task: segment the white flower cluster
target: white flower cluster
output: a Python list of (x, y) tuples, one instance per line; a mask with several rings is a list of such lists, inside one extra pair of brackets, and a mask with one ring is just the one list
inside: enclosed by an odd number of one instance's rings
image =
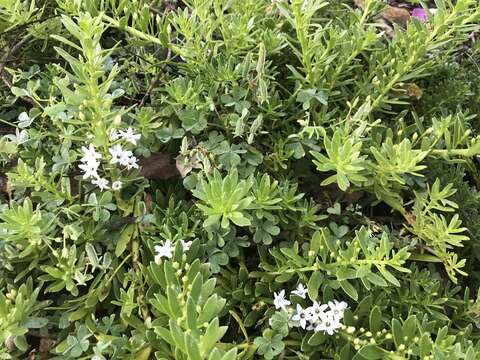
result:
[[(300, 304), (296, 304), (296, 309), (288, 308), (291, 304), (290, 300), (285, 298), (285, 290), (282, 290), (278, 293), (274, 293), (274, 305), (276, 309), (289, 312), (290, 325), (300, 327), (307, 330), (312, 330), (315, 332), (323, 332), (332, 335), (343, 327), (342, 320), (344, 315), (344, 311), (348, 305), (346, 302), (334, 300), (327, 303), (329, 304), (322, 304), (316, 301), (309, 307), (303, 308)], [(299, 284), (296, 290), (292, 291), (292, 293), (306, 300), (308, 291), (303, 284)]]
[[(110, 189), (109, 182), (107, 179), (101, 177), (98, 172), (102, 155), (98, 152), (96, 150), (93, 144), (89, 144), (89, 147), (82, 146), (83, 157), (80, 159), (81, 163), (79, 167), (83, 173), (83, 179), (92, 179), (91, 183), (97, 186), (102, 190)], [(109, 163), (112, 164), (119, 164), (128, 170), (139, 167), (137, 161), (137, 159), (130, 150), (124, 150), (120, 144), (116, 144), (108, 149), (111, 157)], [(113, 131), (110, 136), (112, 140), (123, 140), (135, 145), (136, 145), (141, 136), (140, 134), (135, 134), (133, 129), (129, 127), (127, 130)], [(122, 182), (118, 180), (113, 182), (111, 186), (112, 190), (120, 190), (122, 187)]]
[[(164, 257), (169, 259), (172, 258), (173, 254), (174, 248), (175, 247), (170, 240), (167, 240), (160, 245), (155, 245), (154, 249), (155, 249), (156, 254), (154, 259), (157, 264), (160, 263), (161, 259)], [(183, 251), (187, 251), (191, 248), (192, 241), (188, 241), (180, 240), (181, 242)]]

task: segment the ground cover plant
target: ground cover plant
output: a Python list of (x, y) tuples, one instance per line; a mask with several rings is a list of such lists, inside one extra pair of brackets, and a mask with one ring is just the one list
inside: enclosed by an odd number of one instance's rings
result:
[(480, 63), (479, 58), (480, 6), (476, 0), (397, 1), (363, 0), (148, 0), (0, 0), (0, 359), (185, 359), (200, 360), (267, 359), (480, 359), (480, 133)]

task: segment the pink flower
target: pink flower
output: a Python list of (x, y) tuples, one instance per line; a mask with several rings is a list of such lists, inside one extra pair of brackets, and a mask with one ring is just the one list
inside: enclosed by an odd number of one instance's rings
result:
[(426, 23), (428, 20), (428, 16), (426, 11), (422, 8), (417, 7), (412, 10), (411, 15), (412, 17), (416, 18), (421, 22)]

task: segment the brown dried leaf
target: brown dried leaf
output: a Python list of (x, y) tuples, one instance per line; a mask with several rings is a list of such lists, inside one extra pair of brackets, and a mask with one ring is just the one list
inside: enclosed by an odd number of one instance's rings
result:
[(365, 3), (365, 1), (363, 0), (354, 0), (354, 2), (355, 6), (356, 6), (361, 9), (364, 9)]
[(30, 351), (26, 359), (29, 360), (35, 360), (36, 358), (36, 349), (32, 349), (34, 350)]
[(403, 87), (407, 96), (414, 98), (419, 99), (422, 97), (423, 93), (422, 89), (417, 85), (413, 83), (407, 83), (409, 84), (405, 84), (404, 87)]
[(153, 207), (153, 198), (151, 194), (149, 193), (145, 193), (144, 200), (145, 206), (148, 214), (149, 213), (152, 211)]
[(378, 27), (382, 29), (387, 36), (391, 38), (394, 36), (394, 31), (393, 27), (388, 24), (387, 21), (382, 18), (379, 18), (377, 24)]
[(386, 6), (382, 11), (380, 14), (381, 17), (386, 20), (392, 23), (398, 24), (404, 26), (407, 24), (410, 19), (410, 13), (407, 9), (403, 8), (396, 7), (390, 6)]
[(176, 166), (173, 162), (171, 157), (167, 154), (162, 153), (158, 154), (155, 154), (147, 158), (139, 158), (140, 171), (141, 175), (150, 180), (163, 180), (172, 178), (176, 178), (180, 176), (180, 174)]
[(0, 173), (0, 194), (8, 194), (8, 180), (6, 176)]
[(413, 225), (416, 223), (416, 216), (412, 213), (407, 212), (407, 213), (404, 214), (404, 218), (405, 218), (408, 224)]
[(183, 178), (189, 174), (192, 170), (196, 168), (196, 169), (201, 168), (201, 165), (199, 160), (197, 156), (195, 155), (189, 158), (188, 158), (180, 156), (176, 158), (176, 165), (177, 169), (182, 177)]
[(57, 342), (55, 339), (46, 337), (42, 337), (40, 340), (39, 348), (39, 352), (42, 360), (44, 359), (48, 359), (49, 355), (48, 355), (51, 350), (56, 346)]

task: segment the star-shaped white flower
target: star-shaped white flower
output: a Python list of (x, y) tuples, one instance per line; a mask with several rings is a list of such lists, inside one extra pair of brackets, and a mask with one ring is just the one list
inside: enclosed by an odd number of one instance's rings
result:
[(296, 312), (294, 316), (293, 315), (292, 320), (298, 322), (300, 327), (304, 329), (306, 328), (307, 324), (307, 312), (303, 309), (301, 305), (297, 304), (296, 307)]
[(286, 306), (288, 306), (292, 303), (289, 300), (285, 299), (285, 290), (283, 289), (277, 294), (278, 293), (274, 293), (274, 299), (273, 303), (274, 303), (276, 309), (286, 309)]
[(109, 184), (108, 180), (103, 178), (97, 177), (96, 179), (92, 180), (92, 184), (96, 185), (101, 189), (99, 190), (104, 190), (109, 189), (108, 182)]
[(301, 282), (297, 287), (296, 290), (292, 291), (292, 294), (294, 294), (304, 299), (305, 299), (308, 293), (308, 291)]
[(170, 240), (166, 240), (162, 245), (156, 245), (154, 248), (156, 253), (155, 258), (155, 263), (159, 263), (162, 258), (162, 257), (171, 258), (172, 258), (173, 254), (173, 249), (172, 244)]
[(98, 171), (99, 162), (95, 161), (96, 162), (90, 162), (82, 164), (79, 165), (79, 168), (84, 172), (83, 177), (83, 179), (87, 179), (92, 177), (97, 178), (98, 176), (97, 169)]
[(87, 163), (91, 162), (95, 162), (96, 160), (101, 158), (101, 154), (96, 151), (94, 145), (89, 143), (89, 147), (82, 146), (81, 149), (83, 153), (83, 157), (81, 159), (82, 162)]
[(23, 112), (19, 114), (18, 119), (19, 122), (26, 122), (30, 120), (30, 118), (27, 112)]
[(130, 156), (128, 159), (126, 164), (125, 165), (128, 171), (129, 170), (133, 168), (139, 168), (139, 166), (137, 162), (137, 158), (134, 156)]
[(122, 182), (118, 180), (112, 183), (112, 190), (117, 191), (121, 189), (122, 187)]
[(119, 131), (119, 135), (122, 139), (131, 143), (134, 145), (137, 145), (137, 141), (141, 138), (141, 135), (139, 134), (135, 134), (133, 129), (130, 127), (125, 130), (126, 131), (121, 130)]
[(117, 130), (113, 129), (110, 132), (110, 140), (115, 141), (119, 139), (119, 134)]
[(340, 320), (343, 318), (344, 314), (344, 310), (348, 307), (347, 303), (342, 301), (340, 302), (336, 300), (333, 300), (333, 302), (331, 301), (328, 302), (328, 305), (332, 314), (336, 319)]
[(183, 251), (188, 251), (190, 248), (192, 244), (192, 241), (188, 241), (180, 240), (181, 242), (181, 246), (182, 244)]
[(330, 311), (323, 314), (317, 323), (316, 326), (314, 330), (316, 332), (323, 331), (324, 333), (328, 333), (329, 335), (333, 335), (339, 329), (343, 326), (342, 325), (339, 320), (335, 318), (331, 312)]
[(125, 165), (126, 164), (122, 164), (122, 161), (126, 163), (127, 162), (130, 155), (132, 154), (131, 151), (126, 150), (128, 151), (123, 150), (120, 144), (117, 144), (108, 149), (111, 156), (110, 164), (114, 164), (119, 163), (123, 165)]
[(314, 301), (312, 306), (311, 306), (306, 309), (307, 313), (307, 318), (310, 322), (314, 323), (321, 318), (321, 317), (325, 312), (329, 305), (323, 304), (318, 303), (320, 302)]

